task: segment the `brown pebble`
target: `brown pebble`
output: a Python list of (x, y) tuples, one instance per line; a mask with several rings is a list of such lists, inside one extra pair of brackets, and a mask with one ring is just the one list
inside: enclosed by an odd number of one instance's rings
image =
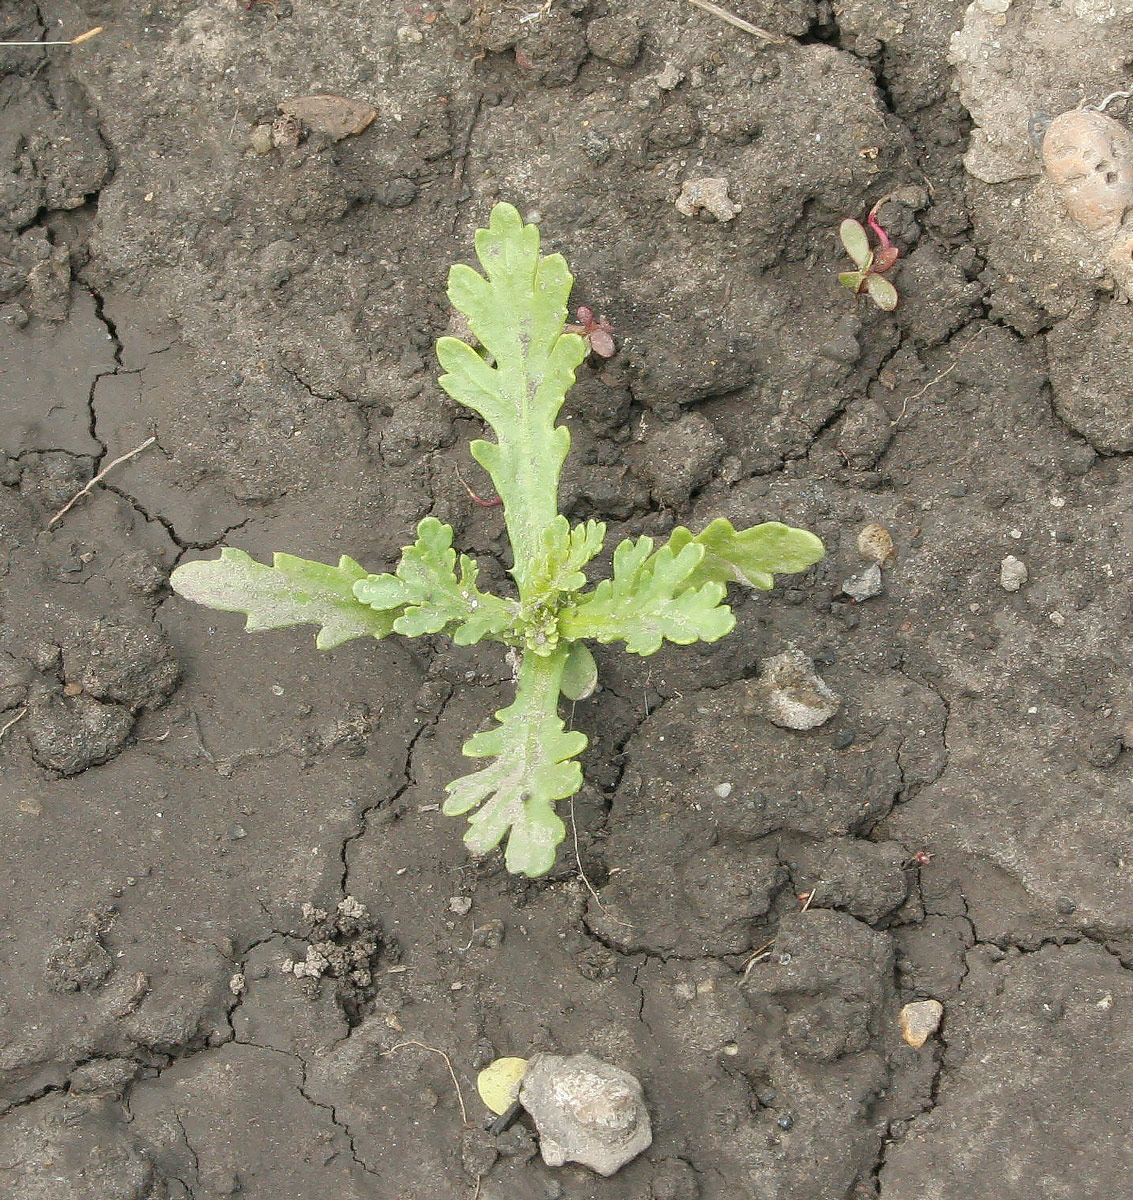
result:
[(879, 524), (873, 523), (864, 527), (857, 536), (857, 548), (863, 558), (883, 568), (890, 566), (895, 561), (896, 553), (892, 537), (888, 530)]
[(365, 103), (332, 95), (321, 94), (297, 97), (281, 102), (279, 108), (284, 115), (301, 121), (312, 129), (328, 134), (334, 140), (361, 133), (370, 125), (377, 115), (376, 110)]

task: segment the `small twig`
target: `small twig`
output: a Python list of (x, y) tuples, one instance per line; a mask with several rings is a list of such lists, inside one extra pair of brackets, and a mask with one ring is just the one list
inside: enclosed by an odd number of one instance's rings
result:
[(198, 750), (201, 756), (205, 757), (207, 761), (215, 765), (217, 760), (209, 750), (205, 744), (199, 717), (195, 710), (189, 710), (189, 718), (190, 726), (195, 736)]
[(904, 400), (899, 414), (890, 424), (891, 428), (896, 428), (905, 417), (909, 404), (922, 396), (931, 388), (940, 382), (956, 369), (962, 356), (978, 337), (982, 334), (984, 330), (979, 330), (961, 347), (952, 363), (947, 368), (931, 379), (916, 393)]
[(785, 43), (786, 38), (772, 33), (750, 23), (709, 0), (687, 0), (694, 6), (742, 30), (771, 43)]
[[(742, 980), (747, 979), (754, 965), (769, 954), (776, 942), (775, 937), (753, 953), (751, 957), (745, 965)], [(800, 913), (808, 910), (817, 893), (818, 887), (816, 884), (801, 902)]]
[(470, 498), (478, 505), (485, 508), (490, 508), (498, 506), (502, 504), (502, 499), (498, 496), (490, 500), (486, 500), (477, 495), (470, 487), (465, 480), (458, 467), (453, 466), (459, 480)]
[(2, 739), (9, 730), (17, 723), (26, 716), (29, 710), (27, 706), (23, 706), (17, 714), (3, 725), (0, 729), (0, 739)]
[(447, 1067), (455, 1088), (462, 1116), (462, 1121), (466, 1126), (469, 1122), (461, 1087), (450, 1058), (443, 1050), (414, 1040), (408, 1040), (394, 1045), (379, 1055), (379, 1057), (384, 1057), (398, 1050), (408, 1047), (417, 1047), (441, 1056)]
[(768, 955), (775, 944), (776, 939), (773, 938), (753, 953), (752, 957), (748, 961), (745, 965), (742, 979), (746, 981), (752, 969), (757, 962)]
[(156, 442), (156, 436), (151, 436), (131, 451), (116, 458), (100, 471), (55, 514), (45, 527), (49, 529), (57, 522), (85, 495), (90, 493), (94, 486), (104, 479), (114, 468), (134, 457)]
[(1117, 91), (1110, 94), (1098, 103), (1084, 106), (1084, 111), (1091, 111), (1104, 112), (1110, 103), (1116, 100), (1133, 98), (1133, 90), (1127, 90), (1123, 91)]
[(80, 35), (70, 40), (26, 41), (0, 41), (0, 47), (26, 47), (49, 46), (72, 46), (77, 45), (103, 32), (104, 27), (100, 26), (91, 29)]
[(521, 24), (525, 24), (536, 20), (543, 16), (548, 14), (555, 0), (544, 0), (538, 10), (525, 14), (518, 19)]
[(514, 1123), (522, 1109), (521, 1102), (517, 1099), (501, 1114), (496, 1117), (486, 1128), (489, 1133), (496, 1136), (504, 1132)]
[(581, 863), (574, 806), (574, 798), (572, 794), (569, 802), (574, 854), (580, 878), (589, 892), (598, 908), (612, 923), (627, 928), (633, 928), (632, 924), (616, 919), (603, 904), (587, 876)]

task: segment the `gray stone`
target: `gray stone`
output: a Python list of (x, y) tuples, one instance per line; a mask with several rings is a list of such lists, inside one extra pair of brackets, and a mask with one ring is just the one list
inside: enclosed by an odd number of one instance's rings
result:
[(633, 1076), (586, 1053), (568, 1057), (537, 1053), (530, 1060), (520, 1094), (520, 1102), (537, 1124), (543, 1161), (552, 1167), (576, 1161), (604, 1176), (610, 1176), (652, 1144), (651, 1124), (640, 1084)]
[(752, 695), (763, 715), (774, 724), (790, 729), (807, 730), (821, 726), (837, 712), (841, 701), (816, 673), (813, 662), (798, 650), (790, 649), (764, 661), (758, 678), (752, 686)]
[(883, 591), (881, 568), (875, 562), (861, 572), (843, 581), (842, 586), (843, 593), (859, 603), (878, 595)]

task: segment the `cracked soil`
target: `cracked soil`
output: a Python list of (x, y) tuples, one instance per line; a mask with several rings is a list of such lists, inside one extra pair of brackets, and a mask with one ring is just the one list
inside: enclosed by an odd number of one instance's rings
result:
[[(1026, 0), (733, 0), (730, 10), (774, 36), (754, 36), (682, 0), (134, 0), (0, 0), (0, 40), (37, 41), (105, 29), (75, 48), (0, 46), (0, 1197), (27, 1200), (1076, 1200), (1133, 1196), (1132, 680), (1133, 317), (1041, 177), (1034, 122), (1130, 86), (1133, 8)], [(573, 435), (561, 508), (625, 534), (776, 519), (817, 531), (828, 557), (767, 593), (733, 595), (738, 627), (725, 641), (638, 658), (598, 646), (602, 688), (568, 715), (591, 739), (559, 862), (536, 883), (464, 855), (461, 823), (437, 811), (467, 735), (509, 699), (510, 671), (497, 648), (359, 641), (319, 654), (307, 630), (245, 635), (237, 618), (191, 607), (168, 592), (169, 570), (223, 544), (388, 569), (424, 514), (449, 522), (497, 588), (508, 566), (500, 512), (468, 497), (484, 483), (466, 446), (481, 430), (438, 391), (432, 344), (451, 327), (445, 276), (499, 198), (517, 205), (575, 272), (574, 301), (609, 317), (620, 352), (585, 366), (562, 414)], [(491, 1134), (474, 1078), (497, 1055), (591, 1052), (641, 1079), (654, 1124), (653, 1147), (613, 1177), (544, 1166), (525, 1119)], [(843, 702), (828, 725), (797, 733), (764, 721), (750, 694), (761, 661), (792, 645), (806, 653)], [(901, 253), (891, 315), (838, 287), (837, 223), (886, 197), (880, 216)], [(374, 107), (373, 123), (341, 140), (279, 118), (287, 98), (328, 93)], [(841, 586), (864, 567), (856, 536), (870, 522), (889, 529), (897, 549), (879, 595), (855, 604)], [(899, 1036), (901, 1005), (931, 996), (945, 1006), (942, 1028), (917, 1050)], [(676, 209), (684, 182), (724, 178), (731, 220)], [(51, 517), (104, 467), (152, 437), (57, 521)], [(1007, 554), (1027, 565), (1019, 591), (999, 584)]]

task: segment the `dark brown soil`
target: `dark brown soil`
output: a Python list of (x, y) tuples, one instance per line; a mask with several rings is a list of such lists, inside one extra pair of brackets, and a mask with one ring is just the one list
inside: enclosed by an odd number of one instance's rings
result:
[[(106, 29), (77, 48), (0, 48), (0, 804), (4, 833), (0, 965), (0, 1195), (20, 1200), (957, 1200), (1098, 1200), (1133, 1195), (1127, 1116), (1133, 1099), (1133, 686), (1130, 306), (1083, 258), (1042, 250), (1053, 220), (1023, 117), (1010, 171), (973, 165), (1016, 110), (1049, 114), (1127, 87), (1133, 16), (1064, 5), (1055, 28), (1042, 2), (732, 0), (731, 11), (779, 36), (769, 43), (679, 0), (405, 0), (1, 0), (0, 38), (32, 41)], [(479, 427), (438, 391), (432, 345), (450, 326), (445, 276), (497, 199), (514, 202), (575, 271), (575, 297), (615, 325), (619, 355), (584, 369), (564, 412), (573, 437), (562, 510), (607, 521), (612, 535), (775, 519), (817, 531), (828, 557), (769, 592), (734, 596), (738, 629), (723, 642), (637, 658), (599, 646), (602, 688), (569, 714), (591, 739), (559, 864), (536, 883), (464, 854), (463, 823), (437, 811), (466, 737), (509, 697), (510, 670), (498, 648), (359, 641), (319, 654), (307, 630), (261, 634), (169, 595), (168, 571), (221, 545), (389, 568), (426, 512), (450, 523), (496, 581), (507, 564), (500, 510), (476, 506), (460, 480), (483, 480), (466, 449)], [(590, 1052), (640, 1078), (655, 1127), (652, 1148), (612, 1177), (544, 1165), (525, 1119), (497, 1136), (475, 1090), (476, 1071), (499, 1055)], [(760, 662), (794, 645), (843, 699), (835, 719), (807, 733), (772, 726), (751, 701)], [(881, 219), (902, 252), (893, 315), (838, 287), (837, 224), (889, 194)], [(322, 92), (374, 106), (372, 125), (340, 140), (277, 120), (281, 101)], [(866, 566), (855, 539), (874, 522), (897, 544), (882, 594), (855, 604), (841, 584)], [(734, 219), (677, 211), (682, 183), (725, 178)], [(900, 1007), (926, 997), (944, 1004), (943, 1026), (918, 1050), (901, 1040)], [(986, 21), (999, 95), (952, 35)], [(151, 438), (57, 521), (50, 518), (102, 469)], [(1008, 554), (1029, 570), (1018, 592), (1000, 586)]]

